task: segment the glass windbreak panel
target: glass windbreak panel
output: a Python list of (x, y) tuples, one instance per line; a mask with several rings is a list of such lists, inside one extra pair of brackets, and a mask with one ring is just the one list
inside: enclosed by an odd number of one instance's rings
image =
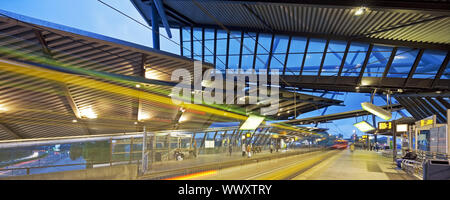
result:
[(194, 28), (194, 59), (198, 60), (202, 60), (202, 47), (203, 49), (202, 40), (202, 29), (200, 28)]
[(302, 37), (292, 37), (289, 53), (304, 53), (305, 51), (305, 50), (307, 39)]
[(205, 41), (205, 55), (213, 55), (214, 53), (214, 45), (215, 41), (213, 40), (209, 40)]
[(322, 53), (310, 53), (308, 52), (306, 56), (305, 64), (304, 65), (302, 75), (317, 75), (323, 55)]
[(375, 45), (372, 50), (368, 63), (363, 76), (368, 77), (382, 77), (388, 61), (393, 49), (393, 47), (380, 46), (376, 45)]
[(194, 140), (194, 144), (198, 149), (202, 143), (203, 139), (205, 135), (205, 133), (196, 133), (195, 136)]
[(266, 69), (269, 56), (267, 54), (265, 55), (258, 55), (256, 59), (255, 66), (255, 68), (257, 71), (261, 69)]
[(255, 69), (267, 69), (268, 62), (268, 58), (269, 50), (271, 45), (272, 35), (268, 34), (260, 34), (259, 36), (257, 50), (257, 56), (255, 65)]
[[(285, 54), (276, 54), (278, 55), (273, 55), (271, 61), (270, 70), (274, 69), (278, 70), (278, 74), (281, 74), (283, 71), (285, 59)], [(272, 74), (272, 71), (269, 71), (270, 74)]]
[(205, 40), (214, 40), (214, 29), (205, 29)]
[(242, 57), (241, 65), (241, 69), (246, 69), (244, 70), (252, 69), (253, 67), (253, 62), (254, 56), (252, 55), (245, 55), (245, 53)]
[(329, 42), (329, 43), (327, 51), (322, 70), (321, 75), (322, 76), (335, 76), (338, 74), (339, 70), (345, 50), (346, 46), (347, 43), (343, 41), (335, 41), (333, 40)]
[(299, 75), (300, 70), (302, 61), (303, 59), (303, 54), (289, 54), (287, 60), (286, 69), (285, 74), (288, 75)]
[(242, 54), (241, 69), (252, 69), (253, 67), (254, 51), (256, 34), (254, 33), (245, 33), (244, 36), (243, 47)]
[(194, 59), (197, 60), (202, 60), (202, 45), (201, 41), (199, 42), (200, 41), (195, 41), (194, 44)]
[(205, 139), (210, 140), (214, 139), (214, 134), (215, 136), (216, 132), (208, 132), (207, 134), (207, 138)]
[(419, 51), (418, 49), (402, 48), (398, 48), (397, 52), (395, 56), (392, 64), (387, 75), (387, 77), (389, 77), (406, 78), (412, 66)]
[(223, 70), (227, 69), (226, 68), (225, 64), (226, 60), (226, 56), (217, 56), (216, 59), (216, 69)]
[(274, 39), (273, 47), (272, 52), (274, 54), (285, 54), (286, 52), (289, 38), (288, 36), (284, 36), (276, 35)]
[(241, 32), (232, 31), (230, 35), (229, 48), (229, 55), (240, 55), (240, 50), (241, 36)]
[(183, 41), (190, 41), (191, 37), (190, 39), (191, 29), (190, 27), (183, 27), (182, 30), (182, 37)]
[(217, 30), (217, 39), (227, 39), (227, 32), (224, 30)]
[(183, 42), (183, 55), (186, 57), (191, 58), (191, 42), (189, 41), (187, 42)]
[(326, 44), (326, 40), (322, 39), (319, 39), (311, 38), (309, 42), (308, 50), (308, 54), (311, 53), (323, 53)]
[(285, 74), (288, 75), (299, 75), (300, 70), (302, 61), (303, 59), (303, 54), (305, 50), (307, 39), (302, 37), (292, 37), (290, 46), (289, 50), (289, 54), (287, 60), (286, 70)]
[(309, 42), (308, 50), (306, 56), (305, 63), (303, 69), (303, 74), (301, 75), (317, 75), (323, 55), (324, 50), (325, 50), (326, 41), (327, 40), (311, 38)]
[(441, 79), (450, 79), (450, 62), (449, 62), (446, 67), (441, 77)]
[(205, 56), (205, 62), (212, 63), (214, 63), (214, 56)]
[(216, 61), (216, 68), (219, 69), (223, 70), (226, 69), (225, 62), (226, 64), (226, 59), (227, 41), (227, 36), (226, 32), (220, 31), (218, 31), (217, 36), (218, 39), (217, 39), (216, 43), (217, 47), (216, 52), (217, 56)]
[(430, 131), (428, 130), (421, 130), (418, 136), (418, 149), (424, 151), (428, 151), (430, 150), (429, 146), (430, 138)]
[(229, 56), (228, 59), (228, 69), (238, 69), (239, 65), (239, 56)]
[(361, 68), (364, 62), (365, 56), (366, 56), (369, 44), (357, 43), (351, 43), (344, 66), (341, 76), (358, 76), (361, 70)]
[(215, 140), (215, 147), (219, 147), (222, 146), (223, 132), (224, 131), (221, 131), (217, 132), (217, 134), (214, 140)]
[(447, 52), (435, 50), (425, 50), (415, 71), (413, 75), (413, 78), (415, 78), (434, 79), (436, 74), (437, 73), (445, 58)]
[(260, 34), (259, 37), (258, 41), (258, 45), (257, 47), (258, 49), (257, 54), (268, 54), (271, 46), (272, 35), (268, 34)]
[(278, 69), (279, 73), (282, 72), (284, 65), (286, 52), (289, 39), (289, 37), (287, 36), (281, 36), (277, 35), (276, 37), (275, 35), (272, 52), (272, 57), (270, 65), (270, 69)]
[(193, 38), (195, 42), (195, 40), (198, 41), (202, 41), (202, 28), (194, 28), (193, 31)]

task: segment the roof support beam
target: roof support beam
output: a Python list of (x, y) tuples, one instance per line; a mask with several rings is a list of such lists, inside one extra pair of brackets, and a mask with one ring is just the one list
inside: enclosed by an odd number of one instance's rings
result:
[(423, 119), (423, 118), (420, 114), (416, 112), (417, 111), (410, 108), (408, 103), (405, 101), (404, 101), (402, 97), (396, 97), (396, 99), (400, 104), (404, 106), (409, 113), (417, 120)]
[[(450, 6), (448, 3), (435, 1), (411, 1), (407, 3), (398, 0), (386, 1), (372, 0), (364, 1), (364, 5), (368, 7), (380, 8), (389, 9), (402, 9), (424, 11), (422, 10), (445, 11), (450, 10)], [(311, 1), (305, 0), (301, 1), (295, 0), (230, 0), (232, 1), (243, 2), (248, 4), (261, 2), (268, 3), (278, 3), (301, 4), (317, 5), (328, 6), (345, 6), (352, 7), (361, 6), (361, 0), (343, 0), (339, 1), (327, 0), (317, 0)]]
[(26, 138), (12, 130), (11, 128), (4, 124), (0, 123), (0, 129), (4, 130), (6, 132), (12, 136), (15, 138), (13, 139), (24, 139)]
[(180, 39), (180, 55), (183, 56), (184, 56), (183, 51), (183, 42), (184, 44), (183, 37), (183, 27), (180, 26), (179, 28), (179, 32), (180, 36), (179, 35)]
[(230, 38), (231, 32), (229, 31), (227, 31), (227, 35), (226, 50), (226, 56), (225, 61), (226, 59), (225, 65), (225, 69), (228, 69), (229, 67), (229, 50)]
[(254, 55), (253, 60), (252, 69), (255, 69), (256, 62), (257, 56), (258, 43), (259, 39), (259, 33), (256, 33), (256, 38), (255, 42)]
[(447, 54), (436, 75), (431, 85), (432, 88), (435, 87), (435, 86), (440, 79), (447, 66), (449, 62), (450, 56), (450, 51), (447, 51)]
[(374, 31), (369, 33), (363, 34), (356, 36), (354, 36), (354, 38), (358, 38), (365, 37), (376, 34), (384, 32), (391, 31), (396, 29), (403, 28), (409, 26), (415, 25), (432, 21), (443, 19), (448, 17), (450, 16), (438, 16), (428, 19), (422, 20), (409, 23), (403, 24), (397, 26), (384, 29), (378, 30), (379, 31)]
[(292, 36), (289, 36), (287, 47), (286, 51), (284, 64), (283, 67), (283, 73), (281, 74), (285, 75), (287, 63), (290, 49), (291, 44)]
[(45, 55), (52, 56), (52, 54), (44, 37), (43, 36), (41, 31), (39, 30), (34, 30), (36, 36), (39, 41), (40, 44), (42, 48), (42, 50)]
[(245, 4), (242, 4), (242, 6), (246, 8), (254, 17), (256, 17), (259, 22), (262, 23), (265, 28), (271, 32), (275, 32), (274, 31), (270, 25), (265, 22), (262, 18), (253, 11), (253, 9), (252, 9)]
[(213, 54), (214, 58), (213, 59), (213, 64), (215, 68), (217, 61), (216, 57), (218, 56), (216, 56), (217, 52), (217, 29), (214, 29), (214, 45)]
[(418, 55), (417, 55), (413, 65), (409, 72), (408, 76), (405, 81), (403, 87), (406, 87), (410, 79), (412, 79), (412, 77), (419, 63), (424, 51), (424, 49), (420, 49)]
[(424, 100), (436, 108), (442, 116), (446, 117), (447, 115), (446, 109), (442, 108), (442, 106), (441, 106), (434, 100), (430, 97), (424, 97)]
[[(348, 41), (346, 47), (344, 54), (342, 58), (340, 68), (339, 67), (338, 77), (342, 76), (341, 75), (345, 64), (346, 58), (348, 54), (349, 49), (351, 44), (351, 41)], [(336, 81), (338, 80), (337, 78)]]
[[(422, 110), (423, 110), (423, 112), (429, 116), (436, 115), (439, 121), (440, 120), (446, 120), (444, 119), (434, 111), (429, 109), (432, 107), (426, 105), (426, 102), (425, 104), (419, 99), (421, 98), (412, 98), (414, 97), (410, 98), (416, 105), (417, 106)], [(441, 122), (442, 124), (442, 121)]]
[(426, 112), (416, 105), (417, 104), (410, 99), (411, 98), (405, 97), (402, 99), (407, 103), (410, 110), (414, 110), (419, 114), (421, 118), (419, 119), (425, 119), (423, 118), (429, 117), (429, 116)]
[(243, 45), (244, 37), (244, 31), (241, 32), (240, 49), (239, 58), (238, 69), (241, 69), (242, 67), (242, 59), (243, 49), (244, 43)]
[(361, 85), (361, 80), (363, 76), (365, 70), (367, 66), (368, 62), (370, 58), (371, 53), (373, 48), (373, 44), (370, 44), (366, 54), (365, 59), (361, 68), (361, 71), (360, 72), (356, 83), (358, 86)]
[(389, 72), (391, 66), (396, 54), (398, 48), (396, 47), (394, 47), (388, 61), (382, 76), (382, 80), (386, 77)]
[(205, 47), (206, 49), (205, 44), (205, 28), (202, 28), (202, 42), (201, 40), (202, 44), (202, 52), (201, 50), (202, 54), (201, 56), (202, 62), (203, 64), (205, 61)]
[(309, 44), (310, 39), (308, 36), (307, 41), (305, 47), (304, 55), (302, 61), (301, 67), (299, 75), (302, 76), (302, 74), (305, 62), (307, 56), (307, 52)]
[(63, 96), (61, 96), (61, 99), (66, 107), (70, 113), (72, 113), (75, 118), (77, 119), (77, 123), (79, 123), (84, 132), (88, 135), (91, 135), (91, 133), (87, 124), (82, 118), (80, 115), (80, 112), (69, 90), (67, 86), (68, 85), (62, 84), (58, 84), (60, 88), (63, 93)]
[(327, 39), (323, 53), (322, 58), (320, 65), (319, 71), (318, 72), (318, 76), (316, 77), (320, 77), (321, 76), (321, 72), (323, 68), (323, 66), (325, 59), (326, 55), (330, 40), (328, 39)]
[[(267, 63), (265, 63), (267, 71), (268, 75), (269, 74), (270, 66), (273, 54), (274, 46), (275, 34), (272, 34), (271, 43), (270, 47), (269, 54), (268, 58)], [(275, 49), (278, 44), (278, 39), (277, 42), (275, 46)]]
[(436, 97), (437, 100), (447, 108), (445, 109), (450, 109), (450, 104), (441, 97)]
[[(275, 34), (296, 36), (300, 37), (329, 39), (334, 40), (342, 40), (347, 41), (369, 43), (378, 44), (382, 44), (396, 46), (402, 46), (412, 48), (420, 48), (442, 50), (449, 50), (450, 46), (449, 44), (442, 44), (421, 42), (405, 41), (396, 40), (390, 39), (384, 39), (364, 37), (364, 38), (352, 38), (347, 36), (333, 35), (325, 34), (321, 34), (306, 32), (281, 31), (276, 31)], [(262, 29), (248, 27), (232, 26), (225, 27), (229, 30), (235, 30), (251, 32), (262, 33), (267, 33), (271, 34), (274, 32), (269, 32)], [(217, 25), (205, 24), (201, 27), (214, 28), (218, 28), (222, 29), (222, 27)]]
[[(174, 18), (178, 18), (176, 19), (180, 21), (185, 21), (181, 23), (189, 24), (190, 26), (194, 26), (197, 24), (194, 21), (184, 15), (180, 13), (176, 10), (172, 8), (166, 4), (163, 3), (163, 5), (168, 14), (169, 15)], [(177, 17), (174, 17), (175, 16)]]
[(436, 116), (439, 121), (438, 123), (442, 123), (446, 122), (445, 112), (443, 116), (441, 112), (440, 113), (439, 107), (437, 107), (433, 104), (425, 99), (426, 98), (420, 98), (420, 97), (416, 99), (424, 106), (426, 106), (428, 110), (432, 112), (432, 114), (436, 115)]
[(191, 26), (190, 29), (190, 42), (191, 40), (190, 47), (191, 55), (191, 59), (194, 59), (194, 42), (193, 33), (194, 29), (193, 31), (193, 26)]

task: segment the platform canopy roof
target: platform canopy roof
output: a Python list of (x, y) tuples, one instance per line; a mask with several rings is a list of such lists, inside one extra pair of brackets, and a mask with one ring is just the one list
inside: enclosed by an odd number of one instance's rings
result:
[[(300, 1), (282, 0), (278, 1), (252, 0), (223, 0), (164, 0), (163, 2), (169, 23), (173, 28), (180, 28), (181, 54), (186, 57), (211, 63), (218, 69), (278, 69), (280, 74), (280, 85), (287, 88), (294, 87), (303, 90), (329, 90), (353, 92), (370, 92), (377, 88), (379, 92), (390, 90), (404, 92), (431, 92), (450, 89), (450, 69), (448, 52), (450, 48), (450, 9), (448, 1), (358, 1), (354, 0), (334, 1), (323, 0), (309, 1)], [(141, 9), (154, 1), (144, 0), (132, 0), (141, 3), (141, 7), (136, 6), (145, 19), (150, 23), (149, 10)], [(365, 10), (360, 16), (354, 13), (363, 6)]]
[[(0, 140), (92, 135), (141, 131), (144, 123), (149, 131), (178, 129), (207, 128), (213, 122), (242, 121), (246, 119), (246, 113), (239, 113), (225, 108), (206, 105), (186, 106), (171, 104), (170, 90), (177, 82), (170, 81), (171, 73), (176, 69), (184, 68), (192, 73), (194, 64), (192, 59), (93, 33), (0, 10), (0, 77)], [(338, 104), (342, 101), (306, 95), (299, 95), (298, 102), (303, 102), (297, 110), (304, 112), (325, 106)], [(211, 64), (205, 64), (204, 68), (213, 68)], [(294, 101), (289, 99), (283, 101)]]

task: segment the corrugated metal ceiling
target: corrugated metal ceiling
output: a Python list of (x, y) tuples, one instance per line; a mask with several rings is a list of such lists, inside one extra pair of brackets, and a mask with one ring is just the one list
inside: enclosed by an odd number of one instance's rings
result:
[(278, 32), (283, 33), (315, 34), (327, 36), (336, 36), (350, 38), (360, 37), (376, 39), (413, 42), (418, 42), (442, 44), (450, 44), (450, 39), (448, 35), (450, 32), (450, 13), (436, 12), (426, 12), (396, 9), (370, 8), (363, 15), (355, 16), (355, 7), (312, 5), (285, 3), (245, 2), (233, 1), (216, 1), (196, 0), (208, 13), (201, 9), (192, 1), (184, 1), (164, 0), (165, 4), (192, 20), (200, 26), (205, 25), (219, 26), (215, 20), (217, 20), (228, 28), (233, 27), (252, 30), (252, 29)]

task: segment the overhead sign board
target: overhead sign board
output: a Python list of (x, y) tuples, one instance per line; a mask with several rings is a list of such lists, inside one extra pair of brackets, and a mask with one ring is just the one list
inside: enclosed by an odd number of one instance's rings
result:
[(391, 130), (392, 128), (392, 122), (379, 122), (378, 125), (378, 129), (381, 130)]

